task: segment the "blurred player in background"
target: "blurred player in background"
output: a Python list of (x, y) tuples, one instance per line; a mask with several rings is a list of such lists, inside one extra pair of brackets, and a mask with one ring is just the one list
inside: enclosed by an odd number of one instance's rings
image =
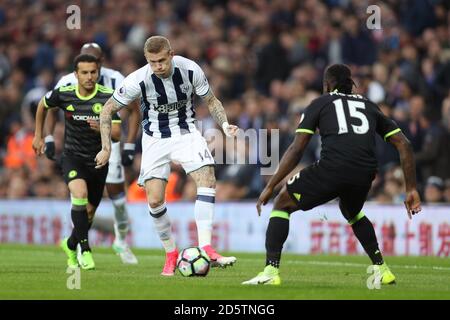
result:
[[(128, 264), (137, 264), (138, 260), (132, 252), (125, 240), (129, 230), (129, 220), (126, 205), (125, 183), (124, 166), (131, 166), (134, 157), (136, 136), (139, 128), (139, 122), (140, 116), (137, 102), (131, 102), (128, 108), (122, 110), (129, 110), (128, 133), (126, 142), (123, 149), (122, 156), (120, 150), (120, 141), (112, 143), (112, 151), (109, 163), (108, 175), (106, 179), (106, 188), (114, 208), (114, 222), (115, 239), (113, 245), (113, 249), (120, 257), (123, 263)], [(101, 66), (103, 61), (103, 53), (101, 47), (95, 43), (87, 43), (82, 46), (80, 53), (93, 55), (99, 60), (100, 70), (98, 83), (114, 90), (117, 86), (121, 84), (124, 78), (122, 74), (118, 71)], [(48, 128), (48, 134), (45, 138), (46, 146), (45, 153), (48, 158), (54, 160), (55, 158), (55, 147), (53, 133), (57, 118), (57, 109), (50, 111), (47, 118), (46, 128)], [(55, 86), (55, 89), (64, 86), (73, 85), (77, 83), (77, 78), (73, 72), (62, 77)]]
[[(101, 148), (101, 141), (98, 118), (103, 106), (114, 91), (97, 83), (100, 67), (97, 57), (86, 54), (81, 54), (74, 59), (75, 70), (74, 74), (77, 80), (77, 84), (69, 86), (61, 86), (47, 93), (39, 103), (36, 113), (36, 121), (35, 136), (33, 140), (33, 148), (38, 155), (43, 154), (45, 146), (43, 135), (43, 128), (48, 108), (59, 108), (64, 111), (65, 123), (65, 137), (62, 161), (63, 176), (70, 190), (72, 206), (71, 211), (71, 216), (74, 227), (71, 236), (61, 241), (61, 246), (68, 257), (68, 266), (75, 268), (80, 264), (83, 269), (94, 269), (95, 265), (89, 244), (88, 231), (93, 221), (96, 209), (101, 201), (109, 166), (105, 166), (100, 169), (95, 168), (95, 156)], [(115, 113), (111, 138), (117, 141), (121, 140), (120, 118)], [(76, 248), (78, 243), (81, 248), (81, 259), (77, 259)]]
[(335, 64), (326, 69), (324, 77), (324, 90), (325, 94), (314, 100), (307, 108), (301, 118), (295, 139), (284, 155), (276, 172), (260, 195), (257, 204), (258, 215), (261, 211), (261, 205), (265, 205), (271, 197), (274, 189), (298, 164), (309, 141), (318, 128), (322, 139), (321, 157), (319, 161), (294, 175), (282, 188), (275, 200), (266, 234), (266, 268), (255, 277), (242, 283), (247, 285), (266, 284), (277, 285), (281, 283), (279, 269), (282, 247), (288, 236), (290, 214), (298, 210), (306, 211), (339, 197), (340, 210), (373, 263), (380, 270), (381, 284), (390, 284), (395, 282), (395, 277), (385, 263), (378, 245), (373, 225), (361, 210), (364, 204), (377, 170), (377, 161), (375, 155), (375, 137), (377, 133), (396, 147), (399, 152), (406, 185), (406, 199), (405, 204), (409, 217), (421, 211), (421, 202), (416, 187), (416, 178), (415, 165), (411, 145), (394, 121), (384, 116), (377, 105), (360, 95), (352, 95), (353, 82), (349, 68), (341, 64)]
[(162, 275), (167, 276), (174, 275), (178, 253), (171, 231), (171, 225), (167, 212), (165, 201), (165, 190), (170, 172), (170, 161), (178, 161), (197, 184), (197, 197), (194, 210), (198, 234), (198, 243), (206, 252), (211, 259), (213, 266), (225, 267), (234, 263), (237, 258), (220, 256), (211, 245), (212, 226), (215, 198), (215, 184), (214, 161), (205, 140), (195, 126), (194, 95), (198, 95), (204, 99), (214, 120), (229, 137), (235, 136), (238, 128), (229, 124), (222, 103), (215, 97), (201, 68), (193, 61), (180, 56), (175, 56), (168, 39), (160, 36), (152, 36), (145, 42), (144, 51), (148, 64), (127, 76), (121, 86), (116, 89), (112, 99), (108, 101), (102, 113), (100, 122), (103, 148), (96, 158), (98, 167), (105, 165), (108, 161), (111, 152), (110, 137), (112, 115), (135, 99), (141, 98), (143, 114), (142, 158), (139, 185), (145, 187), (150, 211), (157, 231), (166, 252), (166, 260)]

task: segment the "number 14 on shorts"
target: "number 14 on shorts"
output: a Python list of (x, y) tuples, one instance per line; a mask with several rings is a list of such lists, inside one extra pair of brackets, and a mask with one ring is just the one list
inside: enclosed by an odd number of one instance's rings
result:
[(202, 156), (202, 152), (198, 152), (199, 157), (200, 156), (202, 162), (205, 159), (212, 159), (212, 155), (211, 155), (209, 150), (207, 148), (206, 150), (205, 148), (204, 153)]

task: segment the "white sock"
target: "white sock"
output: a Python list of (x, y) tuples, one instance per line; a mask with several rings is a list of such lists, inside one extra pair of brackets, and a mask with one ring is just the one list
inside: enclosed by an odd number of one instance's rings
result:
[(173, 252), (176, 248), (176, 244), (171, 232), (171, 223), (166, 208), (165, 203), (158, 207), (152, 209), (149, 205), (149, 210), (153, 220), (155, 228), (166, 252)]
[(125, 241), (127, 235), (129, 230), (129, 226), (128, 215), (127, 210), (125, 204), (127, 200), (124, 194), (112, 200), (113, 206), (114, 206), (115, 220), (114, 228), (116, 240), (117, 239), (120, 241)]
[(214, 213), (215, 193), (215, 189), (211, 188), (199, 187), (197, 190), (197, 199), (195, 203), (194, 211), (197, 228), (198, 236), (198, 243), (200, 247), (211, 244), (212, 230), (212, 224)]

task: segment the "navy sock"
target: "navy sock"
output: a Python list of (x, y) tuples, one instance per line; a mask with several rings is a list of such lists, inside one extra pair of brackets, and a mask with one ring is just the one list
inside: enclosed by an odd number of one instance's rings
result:
[(72, 220), (74, 225), (74, 229), (76, 238), (81, 247), (81, 252), (87, 251), (91, 251), (89, 245), (88, 236), (89, 224), (88, 217), (86, 209), (82, 210), (76, 210), (72, 209), (71, 212)]
[(274, 267), (279, 268), (281, 256), (282, 249), (285, 242), (288, 236), (289, 230), (289, 220), (285, 218), (275, 217), (271, 217), (268, 226), (266, 233), (266, 240), (265, 244), (266, 248), (266, 266), (270, 265)]
[(372, 224), (368, 218), (364, 216), (359, 220), (353, 224), (352, 223), (352, 228), (355, 235), (358, 239), (371, 260), (374, 265), (380, 265), (384, 263), (382, 255), (379, 249), (375, 231)]

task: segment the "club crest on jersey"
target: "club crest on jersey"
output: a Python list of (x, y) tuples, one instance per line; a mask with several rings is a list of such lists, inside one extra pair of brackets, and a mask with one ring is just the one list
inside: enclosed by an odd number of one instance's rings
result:
[(99, 103), (95, 103), (92, 108), (93, 112), (97, 114), (101, 114), (100, 113), (102, 110), (103, 104)]
[(188, 84), (182, 83), (184, 84), (182, 84), (179, 86), (182, 93), (187, 94), (189, 91), (190, 85)]
[(157, 92), (153, 92), (155, 93), (148, 98), (151, 99), (156, 99), (162, 96)]

